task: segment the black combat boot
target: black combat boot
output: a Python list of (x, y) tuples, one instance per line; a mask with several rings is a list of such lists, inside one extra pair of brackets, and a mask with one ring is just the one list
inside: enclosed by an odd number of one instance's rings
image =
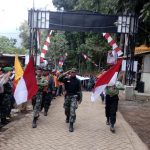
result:
[(47, 116), (47, 111), (44, 111), (44, 116)]
[(115, 129), (113, 124), (111, 124), (110, 127), (110, 131), (113, 133), (115, 133)]
[(69, 117), (67, 115), (66, 119), (66, 123), (69, 123)]
[(107, 118), (106, 123), (106, 125), (110, 125), (110, 121), (109, 118)]
[(32, 128), (36, 128), (37, 127), (36, 120), (37, 122), (37, 117), (34, 117), (32, 124)]
[(69, 128), (69, 131), (72, 132), (74, 131), (73, 124), (71, 121)]
[(6, 118), (1, 118), (1, 125), (7, 125), (9, 122)]

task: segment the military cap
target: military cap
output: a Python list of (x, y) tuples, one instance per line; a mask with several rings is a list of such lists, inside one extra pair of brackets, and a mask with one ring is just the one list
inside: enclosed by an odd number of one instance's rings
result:
[(8, 72), (13, 70), (13, 68), (11, 67), (5, 67), (1, 70), (3, 70), (3, 72)]

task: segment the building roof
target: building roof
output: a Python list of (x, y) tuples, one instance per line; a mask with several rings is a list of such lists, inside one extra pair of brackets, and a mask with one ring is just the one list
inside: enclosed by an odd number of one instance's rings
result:
[(150, 47), (147, 47), (147, 46), (143, 44), (144, 45), (138, 46), (140, 47), (135, 47), (135, 55), (143, 54), (148, 53), (150, 53)]
[[(17, 54), (1, 54), (0, 56), (13, 57), (17, 56), (15, 55)], [(25, 57), (25, 55), (22, 55), (18, 54), (18, 57)]]

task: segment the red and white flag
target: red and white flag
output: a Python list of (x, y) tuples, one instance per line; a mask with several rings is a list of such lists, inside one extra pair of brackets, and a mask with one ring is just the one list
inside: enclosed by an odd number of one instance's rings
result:
[(17, 106), (18, 105), (22, 103), (28, 101), (26, 100), (31, 100), (33, 96), (37, 93), (38, 89), (38, 87), (36, 79), (34, 64), (33, 57), (31, 57), (27, 66), (25, 70), (23, 75), (19, 81), (14, 92), (14, 97), (16, 101)]
[(121, 56), (123, 53), (119, 47), (118, 46), (115, 40), (111, 37), (109, 33), (103, 33), (103, 35), (108, 42), (111, 47), (112, 47), (113, 51), (112, 52), (113, 54), (117, 53), (118, 56)]
[(117, 80), (117, 78), (118, 72), (120, 68), (122, 63), (122, 59), (120, 59), (116, 64), (107, 71), (100, 76), (97, 80), (95, 84), (94, 89), (91, 96), (91, 101), (95, 101), (105, 89), (107, 85), (115, 85), (115, 84)]
[(64, 61), (65, 60), (61, 59), (59, 61), (59, 66), (62, 67), (64, 63)]
[(51, 30), (48, 35), (45, 42), (42, 50), (41, 51), (40, 62), (43, 62), (46, 54), (48, 50), (48, 48), (50, 44), (50, 42), (52, 35), (53, 30)]

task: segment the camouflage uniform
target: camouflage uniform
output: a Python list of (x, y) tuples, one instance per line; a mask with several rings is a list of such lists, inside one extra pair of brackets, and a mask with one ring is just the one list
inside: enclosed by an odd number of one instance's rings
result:
[(1, 98), (0, 114), (1, 122), (2, 124), (6, 124), (7, 122), (6, 117), (10, 117), (11, 107), (12, 93), (12, 88), (10, 82), (8, 82), (3, 85), (4, 89), (4, 93), (1, 93), (1, 96), (2, 100)]
[(75, 77), (77, 76), (72, 76), (68, 77), (64, 75), (61, 75), (58, 79), (59, 81), (64, 83), (65, 88), (66, 92), (65, 97), (64, 106), (66, 118), (66, 123), (70, 123), (69, 130), (71, 132), (73, 132), (73, 123), (75, 122), (76, 118), (76, 112), (75, 112), (78, 107), (78, 102), (81, 103), (82, 99), (81, 85), (79, 80)]
[(48, 81), (48, 85), (46, 89), (43, 93), (42, 95), (42, 99), (41, 110), (42, 110), (44, 106), (44, 115), (47, 116), (47, 113), (51, 104), (52, 97), (52, 93), (54, 90), (54, 84), (53, 77), (50, 75), (49, 74), (47, 81)]
[(39, 88), (37, 93), (34, 97), (32, 101), (33, 107), (33, 122), (32, 127), (35, 128), (37, 127), (36, 122), (39, 116), (39, 114), (41, 110), (42, 96), (42, 94), (44, 87), (48, 85), (48, 83), (46, 79), (44, 78), (46, 77), (41, 76), (37, 76), (37, 83)]
[(77, 100), (77, 95), (68, 96), (70, 95), (66, 96), (65, 95), (64, 107), (65, 111), (65, 115), (69, 118), (66, 118), (70, 121), (68, 122), (74, 123), (76, 119), (76, 115), (75, 111), (78, 107)]

